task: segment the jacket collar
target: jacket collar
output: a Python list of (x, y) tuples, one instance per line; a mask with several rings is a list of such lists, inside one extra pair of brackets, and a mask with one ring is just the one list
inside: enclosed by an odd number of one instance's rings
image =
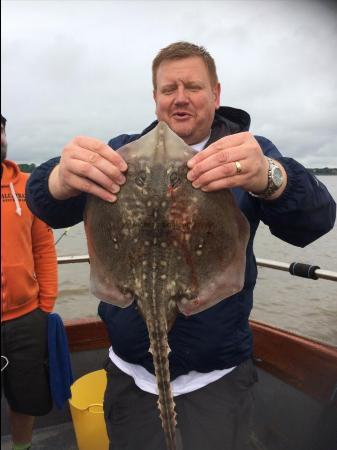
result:
[[(212, 126), (211, 135), (207, 145), (227, 135), (234, 134), (239, 132), (248, 131), (250, 126), (251, 121), (250, 116), (246, 111), (236, 108), (225, 106), (221, 106), (215, 113), (214, 120)], [(142, 136), (146, 134), (156, 127), (158, 123), (157, 119), (148, 126), (148, 127), (144, 129), (140, 136)]]
[(1, 177), (1, 185), (2, 187), (9, 186), (9, 182), (14, 184), (19, 180), (20, 174), (20, 170), (18, 166), (15, 162), (8, 160), (4, 160), (1, 164), (1, 168), (2, 172)]

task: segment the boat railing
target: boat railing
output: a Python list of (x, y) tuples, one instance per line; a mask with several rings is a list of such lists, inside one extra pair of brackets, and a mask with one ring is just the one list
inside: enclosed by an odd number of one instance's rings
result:
[[(256, 258), (256, 262), (258, 266), (267, 268), (289, 272), (292, 275), (300, 277), (313, 279), (315, 280), (319, 279), (323, 279), (333, 281), (337, 281), (337, 272), (328, 270), (323, 270), (318, 266), (313, 264), (309, 264), (297, 262), (288, 263), (271, 260), (268, 259)], [(59, 264), (82, 263), (86, 262), (89, 263), (89, 255), (78, 255), (76, 256), (59, 256), (57, 259)]]
[[(303, 336), (295, 331), (281, 328), (254, 320), (250, 320), (250, 324), (254, 337), (254, 360), (257, 367), (316, 400), (323, 402), (335, 401), (337, 389), (336, 385), (337, 351), (336, 347), (330, 343)], [(106, 349), (111, 346), (105, 324), (97, 317), (89, 317), (65, 321), (66, 328), (71, 351), (76, 352), (92, 350)], [(298, 273), (298, 268), (301, 267), (301, 276), (308, 273), (316, 279), (318, 278), (337, 281), (337, 272), (322, 270), (312, 265), (302, 265), (298, 263), (291, 264), (257, 258), (257, 264), (262, 267), (285, 271), (289, 271), (291, 266), (294, 273)], [(60, 256), (58, 260), (59, 264), (84, 263), (90, 263), (88, 254), (77, 256)]]

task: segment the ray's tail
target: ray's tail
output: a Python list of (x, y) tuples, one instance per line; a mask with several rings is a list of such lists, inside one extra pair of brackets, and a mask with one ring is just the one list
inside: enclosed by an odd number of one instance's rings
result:
[(166, 445), (168, 450), (176, 450), (176, 418), (175, 405), (171, 389), (170, 380), (169, 364), (168, 355), (170, 351), (168, 343), (166, 320), (159, 321), (157, 317), (156, 320), (147, 323), (150, 341), (150, 352), (152, 353), (156, 377), (158, 389), (158, 407), (160, 412), (160, 416), (165, 436)]

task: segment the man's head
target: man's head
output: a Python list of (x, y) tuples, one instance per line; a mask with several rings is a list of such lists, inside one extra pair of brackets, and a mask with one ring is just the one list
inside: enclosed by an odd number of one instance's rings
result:
[(7, 153), (7, 141), (5, 128), (6, 126), (6, 118), (1, 115), (1, 163), (6, 159)]
[(204, 48), (187, 42), (177, 42), (161, 50), (155, 58), (152, 65), (153, 87), (153, 93), (156, 106), (156, 112), (158, 120), (165, 121), (175, 133), (179, 135), (187, 144), (192, 145), (201, 141), (209, 135), (215, 112), (220, 104), (220, 85), (218, 81), (214, 60)]

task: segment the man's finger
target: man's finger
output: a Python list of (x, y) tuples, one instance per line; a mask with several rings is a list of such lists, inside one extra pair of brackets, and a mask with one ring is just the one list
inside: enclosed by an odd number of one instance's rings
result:
[[(68, 170), (81, 175), (85, 177), (92, 178), (89, 174), (92, 172), (92, 167), (97, 169), (110, 179), (119, 184), (124, 184), (126, 179), (124, 175), (118, 167), (113, 163), (104, 158), (101, 154), (96, 153), (83, 148), (77, 147), (73, 147), (71, 155), (69, 155), (69, 159), (67, 164)], [(100, 181), (95, 179), (92, 181)]]
[(235, 177), (236, 179), (240, 178), (240, 182), (242, 183), (244, 179), (243, 177), (243, 173), (238, 174), (234, 163), (230, 163), (222, 166), (218, 166), (206, 172), (196, 179), (197, 180), (192, 181), (192, 186), (196, 188), (201, 188), (210, 184), (211, 183), (228, 178), (232, 178)]
[(245, 143), (249, 134), (250, 133), (245, 132), (239, 133), (232, 135), (227, 136), (211, 144), (205, 149), (197, 154), (192, 158), (188, 161), (187, 166), (192, 169), (195, 165), (213, 155), (223, 151), (225, 152), (224, 155), (229, 154), (229, 150), (233, 150), (230, 148), (235, 148)]
[[(90, 181), (96, 184), (113, 193), (119, 192), (119, 185), (124, 184), (126, 180), (124, 175), (117, 169), (113, 165), (109, 163), (109, 166), (111, 166), (111, 172), (114, 168), (115, 171), (114, 178), (109, 171), (107, 175), (105, 170), (100, 170), (100, 168), (90, 164), (85, 161), (81, 160), (77, 160), (73, 158), (69, 162), (66, 170), (69, 175), (64, 177), (70, 180), (73, 175)], [(77, 187), (73, 186), (77, 189)]]
[(81, 192), (85, 192), (86, 193), (91, 194), (100, 198), (103, 200), (110, 202), (115, 202), (117, 199), (117, 195), (105, 189), (104, 188), (88, 179), (81, 177), (82, 176), (73, 175), (72, 177), (71, 184), (74, 188)]
[(188, 172), (187, 176), (188, 180), (193, 181), (195, 180), (203, 174), (217, 167), (222, 166), (228, 166), (228, 170), (233, 167), (233, 163), (236, 161), (241, 161), (247, 158), (247, 153), (246, 149), (244, 145), (241, 145), (234, 148), (231, 148), (227, 150), (222, 150), (212, 154), (202, 161), (198, 161), (194, 167)]
[(206, 185), (201, 187), (202, 192), (208, 192), (215, 191), (223, 189), (228, 189), (236, 187), (240, 187), (242, 184), (242, 179), (239, 174), (238, 175), (226, 178), (224, 178), (213, 181)]
[(78, 136), (72, 141), (77, 147), (89, 150), (90, 151), (99, 154), (100, 156), (116, 165), (121, 171), (127, 171), (127, 164), (120, 155), (109, 146), (101, 141), (90, 137)]

